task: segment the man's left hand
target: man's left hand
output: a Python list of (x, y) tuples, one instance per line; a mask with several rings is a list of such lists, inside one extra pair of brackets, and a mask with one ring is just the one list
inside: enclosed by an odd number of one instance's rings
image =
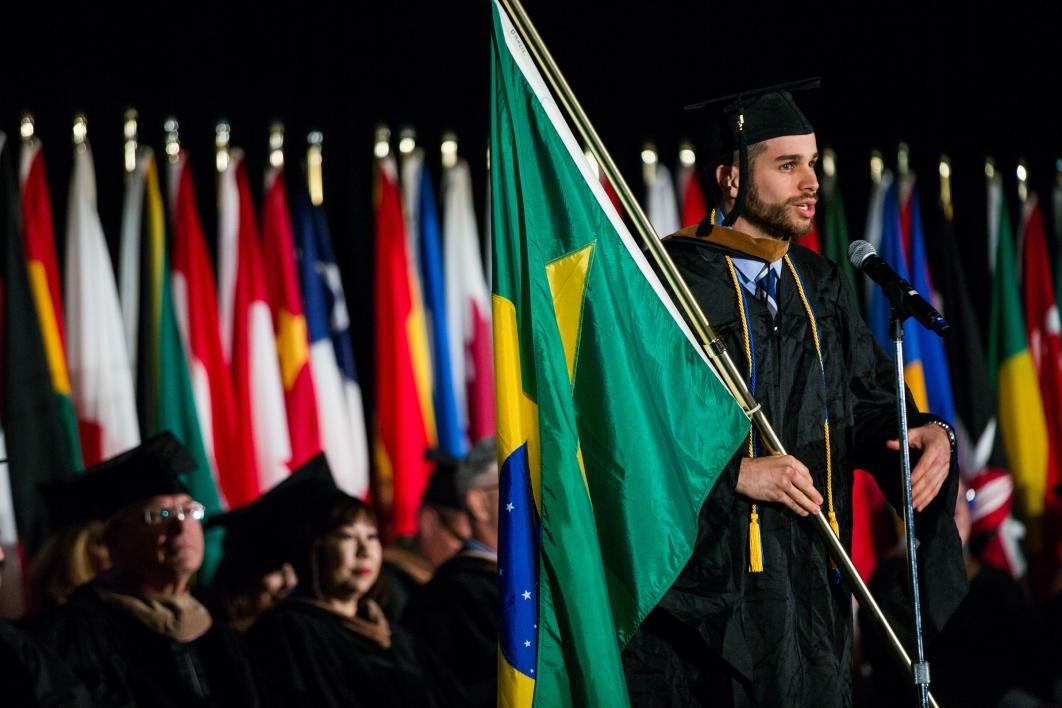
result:
[[(944, 429), (934, 424), (928, 424), (920, 427), (909, 429), (908, 434), (909, 448), (922, 451), (920, 459), (911, 472), (912, 504), (916, 511), (923, 511), (936, 496), (947, 477), (950, 468), (951, 446), (949, 436)], [(892, 450), (899, 451), (899, 439), (887, 441), (887, 447)]]

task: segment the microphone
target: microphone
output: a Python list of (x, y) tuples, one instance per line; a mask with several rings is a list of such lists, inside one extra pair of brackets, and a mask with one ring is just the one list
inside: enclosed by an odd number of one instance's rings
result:
[(894, 310), (904, 318), (912, 316), (927, 328), (941, 335), (951, 327), (942, 316), (905, 280), (898, 275), (884, 260), (879, 257), (871, 244), (863, 240), (857, 240), (852, 243), (848, 250), (849, 260), (854, 267), (862, 271), (880, 286), (888, 298)]

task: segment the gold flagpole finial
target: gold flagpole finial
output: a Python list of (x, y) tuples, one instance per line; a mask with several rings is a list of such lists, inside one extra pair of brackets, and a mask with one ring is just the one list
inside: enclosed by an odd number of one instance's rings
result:
[(323, 205), (323, 133), (319, 131), (311, 131), (307, 137), (308, 148), (307, 157), (307, 170), (308, 186), (311, 202), (315, 206)]
[(453, 167), (457, 164), (458, 156), (458, 145), (456, 133), (448, 131), (443, 134), (440, 148), (442, 167), (447, 168)]
[(911, 175), (910, 168), (910, 155), (909, 146), (904, 142), (900, 142), (898, 146), (897, 157), (897, 171), (899, 176), (903, 179), (907, 179)]
[(870, 168), (871, 180), (873, 184), (877, 185), (881, 183), (884, 175), (884, 159), (882, 153), (877, 149), (871, 151)]
[(693, 144), (687, 140), (683, 140), (679, 149), (679, 163), (685, 168), (692, 168), (696, 163), (696, 154)]
[(217, 123), (215, 131), (216, 168), (218, 172), (223, 172), (228, 168), (230, 161), (230, 149), (231, 127), (229, 123), (223, 119)]
[(22, 115), (20, 122), (20, 134), (21, 138), (24, 142), (31, 143), (37, 140), (35, 132), (35, 120), (32, 113), (27, 112)]
[(398, 151), (403, 157), (411, 155), (416, 148), (416, 130), (410, 126), (406, 126), (401, 129), (399, 133)]
[(374, 154), (377, 159), (382, 159), (391, 154), (390, 143), (391, 130), (384, 124), (379, 124), (375, 131)]
[(940, 159), (938, 168), (940, 177), (940, 198), (945, 217), (950, 221), (953, 219), (953, 210), (951, 186), (951, 163), (948, 155), (942, 155)]
[(176, 163), (179, 159), (180, 154), (179, 125), (178, 120), (172, 116), (165, 119), (163, 124), (164, 136), (164, 147), (168, 160), (172, 163)]
[(656, 145), (653, 141), (646, 141), (643, 145), (641, 153), (641, 158), (643, 170), (643, 183), (650, 186), (656, 179), (657, 165), (659, 161), (659, 157)]
[(81, 147), (86, 143), (87, 137), (87, 117), (83, 114), (79, 114), (75, 116), (72, 129), (73, 144), (77, 147)]
[(1020, 202), (1024, 205), (1028, 200), (1030, 195), (1030, 191), (1028, 183), (1029, 174), (1027, 164), (1024, 159), (1019, 159), (1016, 170), (1016, 174), (1018, 181), (1018, 194)]
[(123, 133), (124, 141), (123, 145), (124, 167), (127, 174), (133, 173), (136, 168), (136, 162), (138, 143), (138, 114), (136, 110), (131, 108), (125, 112), (123, 127)]
[(269, 154), (268, 159), (271, 166), (275, 168), (281, 168), (284, 164), (283, 145), (284, 147), (284, 126), (281, 121), (276, 120), (271, 123), (269, 134)]

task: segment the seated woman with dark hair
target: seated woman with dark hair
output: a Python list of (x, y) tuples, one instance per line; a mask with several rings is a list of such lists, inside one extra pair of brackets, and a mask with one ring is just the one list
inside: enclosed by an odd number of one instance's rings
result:
[(399, 627), (391, 627), (377, 603), (370, 597), (381, 571), (382, 549), (374, 514), (368, 505), (333, 488), (304, 491), (302, 502), (288, 512), (304, 520), (290, 530), (291, 556), (300, 583), (292, 595), (265, 613), (248, 631), (248, 642), (266, 704), (329, 706), (446, 706), (463, 704), (457, 684), (437, 660)]

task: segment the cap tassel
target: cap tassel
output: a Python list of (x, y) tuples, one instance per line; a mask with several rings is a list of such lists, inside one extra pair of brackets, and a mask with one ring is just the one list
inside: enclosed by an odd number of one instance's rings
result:
[(739, 179), (738, 193), (733, 206), (724, 218), (723, 227), (732, 227), (744, 206), (747, 192), (747, 175), (749, 174), (746, 136), (743, 126), (743, 116), (738, 117), (738, 131)]
[(750, 559), (749, 572), (756, 573), (762, 573), (764, 569), (764, 561), (763, 557), (761, 533), (758, 511), (756, 505), (752, 505), (749, 527), (749, 541)]

